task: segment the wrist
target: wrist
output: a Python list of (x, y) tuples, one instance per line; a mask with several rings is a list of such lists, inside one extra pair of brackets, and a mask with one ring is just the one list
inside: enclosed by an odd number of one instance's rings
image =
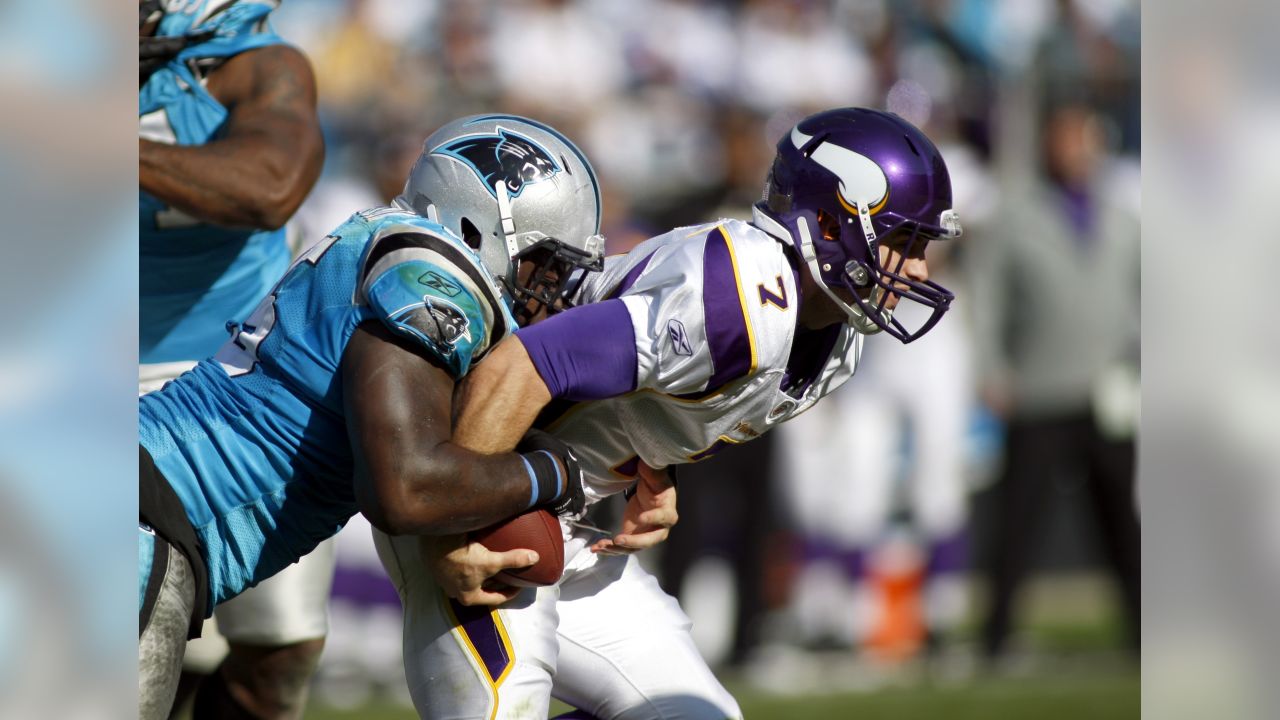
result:
[(558, 500), (565, 492), (567, 485), (567, 476), (562, 461), (548, 450), (537, 450), (521, 455), (530, 479), (530, 495), (528, 508), (538, 507)]

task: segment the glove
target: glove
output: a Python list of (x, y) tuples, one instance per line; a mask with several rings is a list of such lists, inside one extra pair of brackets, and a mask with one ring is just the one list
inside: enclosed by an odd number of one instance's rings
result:
[[(583, 486), (583, 476), (577, 459), (570, 446), (544, 431), (531, 429), (521, 440), (516, 449), (533, 467), (539, 490), (535, 506), (545, 508), (558, 516), (577, 517), (584, 511), (586, 502)], [(561, 487), (561, 477), (565, 480)]]

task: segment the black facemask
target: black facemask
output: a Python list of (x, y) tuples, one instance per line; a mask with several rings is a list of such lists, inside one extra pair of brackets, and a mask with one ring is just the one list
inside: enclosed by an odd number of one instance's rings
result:
[(570, 289), (570, 283), (575, 277), (575, 269), (594, 271), (602, 269), (602, 261), (589, 262), (587, 256), (577, 249), (553, 240), (546, 240), (524, 252), (516, 261), (530, 260), (535, 263), (534, 269), (525, 284), (505, 283), (515, 302), (514, 316), (520, 325), (525, 325), (545, 306), (551, 314), (572, 307), (571, 291), (581, 284), (584, 273), (577, 273), (577, 280)]

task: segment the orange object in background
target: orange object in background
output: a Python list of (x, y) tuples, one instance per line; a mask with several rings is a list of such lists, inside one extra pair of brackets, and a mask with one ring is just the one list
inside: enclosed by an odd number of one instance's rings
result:
[(925, 577), (925, 564), (922, 551), (908, 533), (895, 533), (885, 542), (877, 547), (870, 558), (866, 579), (872, 594), (872, 601), (875, 608), (874, 619), (864, 642), (864, 650), (871, 658), (891, 663), (903, 662), (915, 656), (924, 645), (926, 633), (923, 610), (922, 595)]

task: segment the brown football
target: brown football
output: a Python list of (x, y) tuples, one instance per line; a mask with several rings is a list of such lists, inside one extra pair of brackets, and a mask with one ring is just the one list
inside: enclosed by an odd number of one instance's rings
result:
[(538, 553), (539, 560), (535, 565), (520, 569), (505, 570), (495, 575), (496, 579), (514, 586), (529, 587), (552, 585), (560, 579), (564, 566), (564, 547), (559, 518), (545, 510), (539, 509), (524, 513), (475, 533), (473, 539), (492, 551), (501, 552), (516, 549), (529, 549)]

